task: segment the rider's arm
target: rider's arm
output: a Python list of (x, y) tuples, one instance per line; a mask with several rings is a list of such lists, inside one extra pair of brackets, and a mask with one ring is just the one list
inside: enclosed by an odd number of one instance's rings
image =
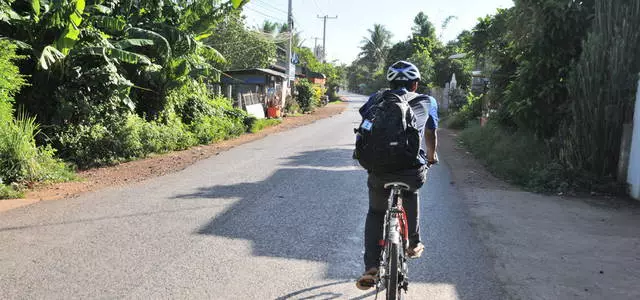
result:
[(437, 150), (437, 129), (428, 129), (426, 130), (425, 131), (425, 138), (427, 149), (427, 160), (429, 164), (432, 164), (437, 162), (436, 150)]
[(425, 140), (427, 148), (427, 160), (429, 164), (437, 163), (438, 160), (437, 155), (437, 131), (439, 118), (438, 117), (438, 108), (436, 100), (432, 97), (429, 97), (430, 102), (429, 117), (427, 121), (425, 133)]

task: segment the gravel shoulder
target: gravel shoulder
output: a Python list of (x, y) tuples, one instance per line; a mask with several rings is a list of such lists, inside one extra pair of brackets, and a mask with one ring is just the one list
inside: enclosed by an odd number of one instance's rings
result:
[(495, 270), (511, 299), (640, 299), (640, 203), (617, 199), (573, 198), (542, 195), (525, 192), (494, 177), (457, 142), (457, 132), (445, 129), (440, 132), (439, 151), (452, 171), (455, 185), (461, 190), (470, 213), (475, 230), (495, 260)]

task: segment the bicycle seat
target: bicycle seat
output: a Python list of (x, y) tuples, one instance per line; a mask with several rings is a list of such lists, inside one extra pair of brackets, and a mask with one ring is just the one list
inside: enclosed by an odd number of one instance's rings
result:
[(410, 189), (409, 185), (406, 184), (402, 182), (389, 182), (384, 185), (384, 188), (387, 189), (391, 187), (396, 187), (396, 186), (402, 190), (408, 190)]

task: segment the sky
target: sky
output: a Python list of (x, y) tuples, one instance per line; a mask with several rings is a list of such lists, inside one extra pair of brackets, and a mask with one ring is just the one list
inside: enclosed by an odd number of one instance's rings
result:
[[(513, 6), (513, 0), (368, 0), (293, 0), (294, 29), (301, 32), (304, 46), (313, 48), (318, 37), (317, 44), (322, 45), (322, 38), (323, 20), (317, 17), (326, 15), (339, 18), (327, 20), (326, 38), (327, 56), (328, 61), (336, 60), (340, 63), (350, 64), (358, 55), (363, 37), (368, 35), (367, 29), (371, 29), (375, 23), (382, 24), (393, 33), (392, 43), (407, 39), (410, 35), (414, 17), (418, 12), (423, 11), (435, 26), (437, 35), (445, 42), (455, 39), (461, 31), (473, 29), (478, 18), (495, 13), (497, 8), (507, 8)], [(286, 23), (287, 16), (288, 0), (251, 0), (244, 8), (243, 14), (247, 17), (247, 24), (251, 26), (260, 26), (266, 19), (273, 22)], [(448, 16), (456, 16), (444, 31), (440, 29), (443, 22)]]

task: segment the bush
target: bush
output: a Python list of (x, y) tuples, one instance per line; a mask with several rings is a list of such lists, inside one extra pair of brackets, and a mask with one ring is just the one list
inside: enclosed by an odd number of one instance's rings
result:
[(64, 181), (73, 178), (71, 171), (66, 167), (64, 163), (54, 158), (55, 151), (50, 146), (42, 147), (37, 147), (35, 143), (35, 137), (39, 132), (38, 126), (35, 122), (35, 118), (28, 118), (21, 114), (18, 118), (6, 123), (0, 123), (0, 166), (0, 177), (4, 183), (10, 183), (17, 182), (22, 183), (44, 181)]
[(460, 136), (467, 148), (486, 165), (489, 170), (496, 175), (510, 182), (538, 191), (561, 190), (568, 188), (568, 183), (564, 180), (566, 176), (561, 165), (554, 161), (551, 150), (544, 141), (540, 141), (533, 134), (524, 132), (514, 132), (506, 130), (491, 122), (484, 127), (473, 126), (463, 131)]
[(11, 186), (8, 186), (4, 185), (0, 180), (0, 199), (7, 199), (20, 198), (24, 196), (22, 192)]
[(450, 117), (447, 118), (446, 123), (446, 124), (448, 128), (460, 130), (468, 127), (472, 124), (473, 118), (469, 113), (462, 111), (461, 111), (453, 113)]
[(287, 96), (285, 100), (285, 111), (286, 113), (295, 114), (301, 111), (301, 108), (299, 104), (294, 97), (290, 96)]
[(60, 130), (54, 137), (62, 150), (61, 155), (81, 168), (87, 168), (108, 165), (145, 156), (151, 153), (162, 153), (175, 150), (185, 149), (190, 146), (197, 144), (197, 140), (192, 133), (188, 131), (186, 126), (175, 116), (166, 118), (165, 123), (154, 121), (147, 121), (134, 114), (128, 114), (124, 119), (113, 123), (103, 123), (91, 125), (72, 125)]
[(446, 123), (448, 128), (457, 129), (463, 129), (472, 125), (477, 122), (478, 118), (482, 116), (483, 95), (476, 96), (469, 92), (465, 98), (465, 103), (459, 110), (455, 112), (449, 117), (447, 119)]
[(20, 75), (19, 71), (16, 65), (13, 64), (13, 61), (21, 58), (15, 54), (16, 46), (5, 40), (0, 40), (0, 122), (10, 122), (13, 117), (13, 104), (14, 100), (13, 97), (25, 83), (24, 77)]
[(122, 120), (129, 112), (134, 112), (135, 106), (133, 102), (129, 97), (130, 91), (133, 84), (119, 73), (115, 63), (102, 59), (95, 63), (96, 58), (79, 55), (70, 55), (65, 68), (66, 77), (71, 78), (62, 85), (58, 87), (54, 98), (58, 101), (57, 110), (53, 116), (54, 124), (61, 125), (69, 124), (90, 126), (111, 119)]
[(248, 127), (245, 123), (247, 116), (243, 111), (233, 108), (230, 100), (221, 97), (212, 98), (205, 85), (196, 81), (188, 81), (184, 84), (170, 91), (164, 111), (160, 113), (157, 119), (149, 121), (131, 112), (126, 113), (117, 118), (105, 118), (92, 124), (77, 124), (66, 126), (59, 126), (53, 137), (61, 151), (61, 155), (81, 168), (87, 168), (108, 165), (141, 157), (154, 153), (163, 153), (176, 150), (181, 150), (199, 144), (205, 144), (234, 137), (246, 132)]
[[(54, 158), (55, 151), (49, 146), (41, 147), (36, 146), (35, 138), (39, 131), (39, 125), (35, 123), (35, 118), (28, 118), (23, 112), (15, 119), (13, 115), (13, 97), (20, 89), (24, 81), (17, 68), (12, 61), (20, 57), (15, 55), (15, 46), (5, 41), (0, 40), (0, 198), (10, 198), (22, 196), (20, 192), (14, 187), (18, 187), (22, 184), (40, 181), (64, 181), (73, 178), (73, 174), (64, 163)], [(13, 183), (13, 187), (4, 186)]]
[(256, 120), (252, 125), (249, 130), (252, 133), (256, 133), (264, 129), (265, 128), (277, 125), (283, 122), (279, 119), (259, 119), (261, 120)]
[(321, 97), (325, 94), (325, 90), (322, 86), (311, 84), (307, 79), (301, 79), (296, 85), (297, 97), (297, 101), (304, 112), (310, 112), (314, 110), (321, 105)]

